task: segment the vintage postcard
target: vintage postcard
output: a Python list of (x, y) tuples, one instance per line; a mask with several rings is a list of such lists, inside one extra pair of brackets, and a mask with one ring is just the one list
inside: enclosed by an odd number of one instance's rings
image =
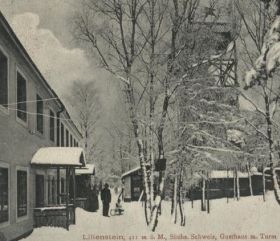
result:
[(0, 0), (0, 241), (114, 241), (183, 241), (280, 240), (280, 0), (28, 0)]

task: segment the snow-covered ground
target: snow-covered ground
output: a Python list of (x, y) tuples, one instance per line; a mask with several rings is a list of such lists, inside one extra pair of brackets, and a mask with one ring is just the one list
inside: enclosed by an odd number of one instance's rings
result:
[(254, 240), (253, 234), (259, 240), (265, 240), (263, 233), (271, 237), (266, 236), (267, 240), (280, 240), (280, 230), (279, 226), (280, 216), (280, 207), (274, 199), (273, 193), (267, 194), (267, 201), (263, 203), (262, 196), (252, 197), (242, 197), (240, 201), (235, 201), (231, 199), (227, 205), (226, 199), (211, 200), (211, 213), (209, 214), (200, 211), (200, 201), (194, 202), (194, 209), (191, 208), (191, 203), (186, 203), (186, 227), (181, 227), (177, 224), (171, 223), (170, 212), (170, 202), (164, 202), (162, 212), (156, 232), (152, 233), (148, 231), (145, 222), (143, 209), (140, 203), (135, 202), (123, 204), (125, 211), (124, 215), (111, 217), (103, 217), (100, 210), (95, 213), (90, 213), (78, 208), (77, 215), (76, 225), (71, 225), (69, 232), (61, 228), (57, 228), (45, 227), (34, 229), (33, 233), (23, 241), (65, 241), (94, 240), (122, 240), (122, 235), (124, 240), (145, 240), (143, 236), (146, 236), (147, 240), (163, 240), (161, 234), (168, 240)]

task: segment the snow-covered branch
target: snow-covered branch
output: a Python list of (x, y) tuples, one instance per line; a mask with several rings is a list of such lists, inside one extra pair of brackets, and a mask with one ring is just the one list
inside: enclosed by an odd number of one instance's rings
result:
[(268, 77), (271, 77), (273, 73), (280, 64), (280, 16), (277, 15), (269, 30), (266, 35), (264, 43), (260, 55), (256, 61), (254, 67), (248, 71), (245, 77), (246, 88), (249, 88), (267, 81)]

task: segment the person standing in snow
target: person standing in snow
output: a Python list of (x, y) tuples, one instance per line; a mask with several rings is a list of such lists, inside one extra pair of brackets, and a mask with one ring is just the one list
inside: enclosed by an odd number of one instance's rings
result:
[(101, 194), (101, 198), (103, 205), (103, 216), (109, 217), (108, 212), (109, 214), (109, 210), (111, 199), (111, 193), (109, 189), (109, 185), (106, 183), (105, 182), (104, 189), (102, 189)]
[(98, 191), (96, 185), (91, 186), (91, 184), (88, 189), (88, 197), (87, 202), (88, 200), (87, 206), (87, 210), (91, 212), (94, 212), (98, 210), (99, 209), (98, 196)]

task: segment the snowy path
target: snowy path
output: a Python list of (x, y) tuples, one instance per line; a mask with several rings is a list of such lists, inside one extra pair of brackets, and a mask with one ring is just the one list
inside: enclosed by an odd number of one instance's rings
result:
[[(262, 196), (254, 197), (244, 197), (238, 202), (231, 199), (228, 205), (226, 199), (214, 200), (211, 201), (211, 215), (200, 211), (200, 202), (195, 202), (193, 210), (190, 203), (186, 203), (186, 208), (187, 222), (185, 227), (181, 227), (170, 222), (170, 208), (169, 203), (164, 202), (163, 209), (163, 214), (160, 218), (158, 227), (154, 235), (158, 241), (158, 234), (165, 234), (168, 240), (251, 240), (250, 235), (255, 235), (261, 241), (261, 233), (265, 233), (271, 235), (270, 240), (280, 240), (280, 231), (279, 227), (280, 213), (280, 207), (276, 202), (272, 193), (270, 193), (266, 202), (262, 202)], [(33, 233), (23, 241), (62, 241), (67, 240), (71, 241), (88, 240), (119, 240), (114, 235), (123, 235), (126, 240), (136, 240), (129, 236), (133, 236), (139, 240), (143, 240), (142, 235), (147, 235), (149, 241), (151, 234), (146, 227), (142, 208), (140, 203), (124, 203), (125, 214), (121, 216), (116, 216), (108, 218), (101, 215), (101, 210), (95, 213), (88, 213), (81, 209), (77, 209), (77, 225), (70, 225), (70, 231), (60, 228), (54, 228), (46, 227), (35, 229)], [(244, 235), (238, 239), (234, 236), (222, 239), (221, 233), (228, 235)], [(210, 235), (207, 237), (202, 238), (197, 235)], [(105, 236), (106, 235), (111, 235), (111, 237)]]

